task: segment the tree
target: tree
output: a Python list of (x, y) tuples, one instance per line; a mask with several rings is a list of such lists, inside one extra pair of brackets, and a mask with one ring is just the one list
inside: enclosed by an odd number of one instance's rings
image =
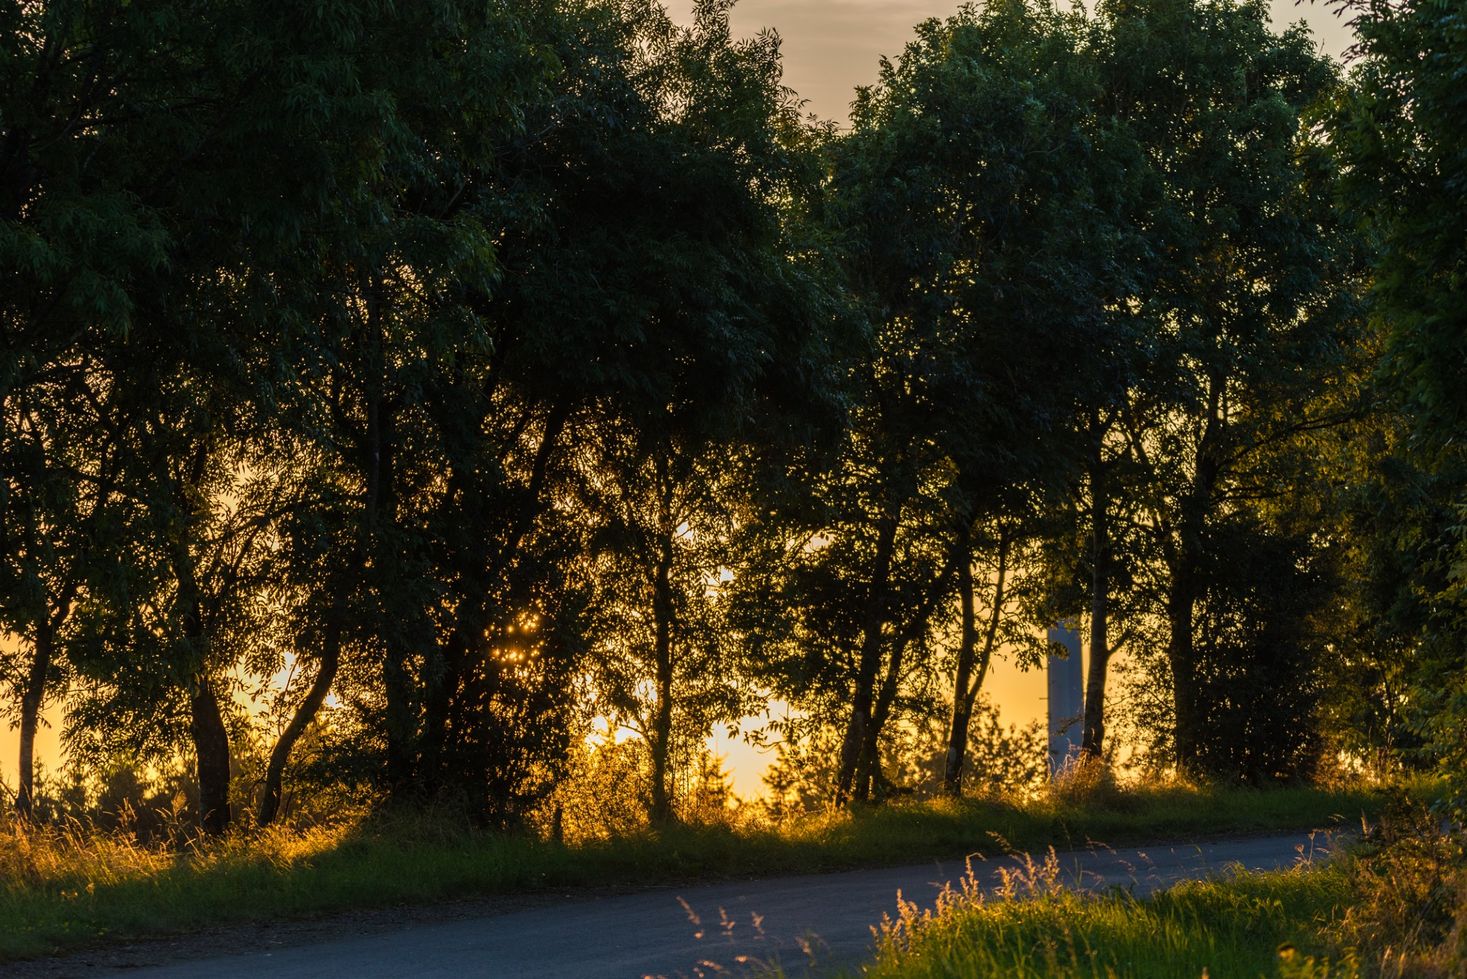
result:
[(6, 427), (16, 440), (5, 457), (11, 465), (6, 486), (12, 536), (4, 590), (4, 621), (28, 646), (29, 658), (16, 663), (16, 675), (7, 678), (17, 693), (19, 748), (16, 814), (31, 818), (35, 803), (35, 741), (45, 703), (63, 687), (71, 663), (65, 654), (72, 638), (76, 606), (84, 597), (92, 560), (116, 504), (117, 447), (106, 431), (96, 426), (85, 400), (91, 365), (86, 359), (71, 365), (61, 365), (13, 399), (17, 412)]
[[(1119, 234), (1096, 161), (1106, 142), (1094, 123), (1095, 76), (1083, 52), (1084, 20), (1042, 4), (1004, 3), (923, 24), (897, 63), (884, 63), (880, 82), (858, 96), (851, 134), (836, 146), (833, 158), (832, 219), (850, 236), (851, 281), (876, 326), (870, 362), (858, 371), (862, 399), (854, 420), (848, 481), (861, 484), (841, 518), (862, 528), (833, 526), (820, 532), (832, 542), (818, 553), (856, 563), (834, 574), (866, 578), (858, 635), (839, 795), (866, 799), (877, 774), (876, 743), (909, 665), (951, 610), (954, 583), (960, 582), (962, 613), (951, 716), (952, 786), (960, 785), (967, 721), (983, 675), (972, 618), (973, 548), (985, 539), (996, 552), (1016, 553), (1015, 525), (1045, 488), (1063, 482), (1077, 455), (1064, 425), (1092, 383), (1084, 367), (1101, 333), (1106, 297), (1114, 293), (1113, 251)], [(995, 581), (994, 623), (1003, 618), (1003, 584)], [(864, 538), (862, 557), (847, 549)], [(979, 524), (1003, 530), (983, 536)]]
[(1467, 484), (1467, 459), (1459, 438), (1467, 422), (1460, 368), (1467, 346), (1467, 308), (1463, 295), (1465, 250), (1456, 216), (1464, 206), (1464, 94), (1461, 83), (1467, 22), (1457, 5), (1441, 0), (1408, 0), (1386, 3), (1342, 3), (1360, 39), (1350, 86), (1342, 93), (1330, 118), (1331, 139), (1343, 163), (1345, 202), (1377, 248), (1369, 297), (1372, 330), (1382, 345), (1377, 387), (1391, 411), (1364, 515), (1378, 588), (1369, 607), (1388, 627), (1386, 642), (1408, 655), (1408, 681), (1415, 731), (1453, 784), (1460, 808), (1467, 761), (1460, 736), (1467, 709), (1466, 628), (1467, 563), (1462, 502)]
[(1182, 769), (1203, 774), (1233, 775), (1226, 765), (1215, 771), (1203, 758), (1221, 731), (1213, 722), (1220, 703), (1201, 682), (1228, 653), (1205, 645), (1198, 610), (1209, 601), (1226, 602), (1224, 580), (1212, 576), (1226, 528), (1280, 489), (1267, 472), (1281, 446), (1296, 445), (1302, 435), (1340, 419), (1310, 412), (1349, 340), (1347, 240), (1329, 208), (1333, 174), (1305, 110), (1333, 90), (1335, 74), (1315, 53), (1302, 27), (1276, 36), (1267, 28), (1264, 6), (1163, 1), (1152, 3), (1117, 3), (1106, 6), (1105, 78), (1120, 117), (1132, 128), (1161, 182), (1161, 197), (1147, 218), (1160, 264), (1140, 303), (1151, 322), (1150, 375), (1125, 399), (1119, 420), (1130, 452), (1145, 471), (1144, 528), (1157, 559), (1156, 610), (1167, 622), (1167, 664), (1172, 684), (1175, 759)]
[(588, 447), (582, 459), (581, 496), (592, 519), (601, 605), (595, 632), (597, 681), (607, 705), (647, 740), (651, 762), (649, 813), (655, 823), (674, 817), (671, 779), (677, 742), (698, 758), (712, 722), (737, 718), (748, 692), (732, 679), (719, 591), (736, 560), (728, 545), (751, 495), (738, 482), (754, 469), (750, 451), (773, 451), (813, 425), (831, 394), (824, 350), (832, 306), (814, 260), (800, 253), (795, 221), (818, 176), (810, 139), (780, 78), (778, 37), (770, 32), (744, 42), (731, 39), (727, 3), (700, 4), (691, 28), (677, 28), (660, 9), (637, 11), (620, 78), (624, 138), (595, 148), (601, 161), (571, 202), (589, 211), (564, 214), (563, 222), (600, 227), (605, 240), (579, 251), (577, 266), (600, 271), (595, 288), (614, 302), (619, 349), (604, 349), (586, 382), (593, 396), (583, 415)]
[[(132, 280), (163, 263), (168, 241), (149, 191), (159, 182), (133, 150), (143, 125), (129, 124), (130, 102), (142, 94), (132, 80), (142, 74), (167, 77), (175, 68), (167, 30), (134, 11), (67, 3), (7, 4), (0, 12), (0, 79), (0, 274), (7, 284), (0, 302), (0, 407), (4, 427), (0, 434), (0, 533), (14, 562), (5, 569), (4, 629), (22, 640), (17, 661), (4, 664), (16, 685), (21, 738), (17, 808), (25, 816), (33, 808), (33, 744), (42, 706), (64, 665), (65, 630), (83, 586), (90, 547), (111, 491), (105, 442), (90, 438), (80, 394), (95, 363), (86, 354), (92, 344), (127, 331), (133, 317)], [(92, 477), (87, 486), (74, 477), (78, 471)]]

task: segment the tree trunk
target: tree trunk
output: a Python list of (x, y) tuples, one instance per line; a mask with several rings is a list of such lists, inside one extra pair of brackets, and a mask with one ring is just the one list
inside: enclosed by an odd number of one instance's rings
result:
[(1169, 639), (1167, 651), (1172, 677), (1174, 705), (1174, 748), (1177, 767), (1182, 774), (1197, 775), (1202, 740), (1205, 735), (1197, 690), (1196, 661), (1194, 643), (1195, 583), (1192, 559), (1184, 543), (1182, 557), (1173, 570), (1167, 601)]
[[(485, 609), (487, 588), (482, 583), (488, 579), (475, 564), (484, 558), (487, 548), (472, 548), (473, 557), (465, 553), (450, 553), (454, 577), (461, 583), (454, 612), (452, 630), (426, 649), (421, 670), (423, 716), (417, 756), (416, 779), (418, 790), (428, 799), (443, 799), (453, 777), (449, 771), (449, 745), (455, 702), (460, 698), (468, 668), (472, 644), (483, 650), (486, 632)], [(467, 502), (466, 508), (482, 503), (470, 476), (454, 465), (451, 449), (446, 497)], [(482, 656), (476, 666), (485, 663)]]
[(880, 802), (889, 794), (894, 785), (884, 775), (881, 768), (879, 749), (879, 735), (881, 727), (880, 723), (873, 723), (868, 730), (867, 739), (862, 748), (858, 774), (860, 785), (859, 799)]
[(949, 726), (947, 751), (945, 756), (943, 788), (946, 795), (955, 797), (961, 795), (961, 779), (965, 758), (972, 703), (968, 696), (971, 683), (971, 675), (977, 655), (977, 637), (971, 547), (966, 530), (961, 543), (961, 556), (957, 570), (958, 576), (961, 623), (960, 641), (954, 679), (953, 707)]
[(873, 700), (872, 681), (868, 680), (863, 672), (858, 678), (852, 704), (852, 710), (842, 744), (835, 799), (838, 806), (853, 801), (865, 801), (864, 787), (858, 784), (861, 766), (861, 755), (867, 742), (868, 731), (870, 727)]
[(317, 675), (302, 702), (273, 747), (267, 767), (258, 815), (258, 824), (262, 827), (269, 826), (277, 816), (281, 803), (283, 774), (293, 747), (320, 709), (329, 691), (339, 667), (341, 644), (340, 622), (331, 622), (327, 628)]
[(229, 799), (230, 775), (230, 750), (228, 737), (217, 699), (206, 677), (199, 675), (196, 688), (190, 695), (191, 729), (196, 756), (200, 803), (200, 823), (205, 832), (211, 835), (220, 835), (227, 829), (231, 818)]
[[(232, 821), (229, 800), (230, 776), (230, 745), (217, 698), (210, 683), (208, 665), (209, 630), (203, 614), (201, 595), (193, 557), (185, 541), (180, 540), (175, 544), (172, 560), (182, 611), (182, 634), (191, 648), (193, 673), (188, 691), (192, 740), (195, 751), (201, 828), (210, 835), (221, 835)], [(207, 458), (207, 446), (200, 442), (196, 450), (191, 476), (185, 486), (196, 487), (201, 483)], [(180, 498), (184, 487), (178, 486)]]
[(423, 666), (423, 725), (417, 767), (417, 781), (424, 796), (430, 798), (441, 797), (451, 777), (448, 770), (449, 738), (454, 702), (459, 696), (468, 659), (465, 625), (460, 621), (451, 634), (431, 649), (431, 656)]
[(954, 704), (949, 729), (944, 771), (944, 793), (955, 797), (960, 795), (973, 706), (982, 687), (996, 644), (1006, 593), (1010, 539), (1008, 528), (1000, 528), (998, 563), (992, 607), (981, 653), (977, 648), (977, 636), (975, 606), (975, 583), (973, 578), (971, 545), (965, 534), (958, 568), (962, 623), (961, 641), (954, 681)]
[(408, 667), (408, 656), (401, 643), (388, 638), (384, 641), (383, 658), (383, 677), (385, 700), (384, 714), (386, 741), (386, 773), (388, 792), (393, 799), (400, 801), (413, 797), (416, 793), (414, 774), (417, 768), (414, 744), (417, 727), (413, 702), (413, 685)]
[(842, 746), (836, 786), (836, 803), (841, 804), (857, 799), (865, 800), (865, 793), (858, 794), (858, 770), (862, 767), (861, 758), (871, 725), (875, 686), (881, 661), (883, 632), (886, 620), (886, 599), (900, 507), (895, 507), (883, 517), (879, 526), (871, 583), (866, 597), (867, 605), (862, 634), (862, 644), (852, 700), (852, 709)]
[(1177, 524), (1177, 543), (1171, 563), (1171, 580), (1166, 602), (1169, 628), (1168, 658), (1172, 673), (1174, 713), (1174, 747), (1179, 773), (1195, 777), (1204, 775), (1201, 763), (1206, 736), (1206, 712), (1200, 688), (1199, 660), (1195, 643), (1195, 611), (1203, 586), (1199, 578), (1206, 541), (1205, 532), (1221, 470), (1218, 455), (1222, 436), (1219, 408), (1224, 383), (1215, 377), (1209, 391), (1208, 420), (1198, 447), (1195, 472), (1187, 495), (1180, 501), (1180, 518)]
[(15, 802), (17, 817), (28, 820), (34, 816), (34, 765), (35, 743), (46, 686), (54, 649), (54, 635), (48, 615), (42, 615), (37, 622), (32, 661), (22, 690), (19, 735), (18, 784)]
[(1085, 696), (1081, 754), (1083, 759), (1097, 761), (1102, 758), (1104, 747), (1104, 710), (1108, 663), (1111, 650), (1108, 643), (1109, 607), (1108, 603), (1110, 544), (1109, 539), (1107, 486), (1101, 439), (1098, 434), (1090, 461), (1092, 552), (1092, 569), (1089, 662)]
[(854, 798), (860, 802), (876, 798), (883, 783), (883, 776), (880, 769), (879, 738), (888, 718), (898, 690), (907, 642), (907, 636), (895, 637), (889, 665), (880, 685), (871, 713), (869, 722), (864, 731), (857, 771)]
[(395, 503), (393, 461), (394, 440), (392, 411), (387, 399), (387, 363), (385, 349), (381, 277), (374, 271), (367, 276), (363, 296), (366, 313), (364, 344), (365, 355), (363, 392), (366, 424), (362, 469), (365, 486), (365, 525), (381, 619), (382, 667), (388, 793), (398, 800), (415, 793), (417, 719), (413, 684), (409, 669), (410, 654), (393, 621), (388, 621), (390, 602), (386, 601), (394, 585), (387, 570), (396, 564), (395, 542), (383, 533), (395, 523)]
[(1097, 761), (1103, 757), (1105, 729), (1104, 722), (1107, 675), (1110, 650), (1108, 644), (1108, 605), (1106, 597), (1092, 597), (1091, 618), (1091, 634), (1084, 709), (1084, 724), (1081, 749), (1082, 759)]
[(673, 711), (673, 665), (672, 632), (674, 611), (672, 598), (671, 569), (673, 558), (670, 518), (665, 512), (661, 519), (659, 549), (654, 578), (653, 608), (655, 629), (654, 648), (657, 700), (651, 733), (650, 745), (652, 760), (652, 796), (649, 816), (654, 824), (664, 824), (673, 820), (672, 795), (669, 785)]

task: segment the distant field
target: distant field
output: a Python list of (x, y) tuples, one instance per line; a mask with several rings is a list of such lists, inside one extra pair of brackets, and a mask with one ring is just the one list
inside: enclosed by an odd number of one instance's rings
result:
[(1381, 811), (1385, 800), (1376, 792), (1291, 789), (1265, 791), (1166, 788), (1112, 792), (1087, 799), (1037, 801), (1019, 804), (972, 800), (917, 802), (811, 818), (776, 828), (685, 827), (575, 846), (474, 832), (444, 820), (398, 817), (307, 830), (244, 834), (182, 853), (139, 847), (121, 838), (57, 832), (30, 834), (0, 830), (0, 960), (31, 957), (95, 944), (238, 923), (487, 896), (808, 872), (906, 863), (965, 854), (1078, 847), (1092, 841), (1115, 844), (1177, 840), (1305, 828), (1351, 827)]

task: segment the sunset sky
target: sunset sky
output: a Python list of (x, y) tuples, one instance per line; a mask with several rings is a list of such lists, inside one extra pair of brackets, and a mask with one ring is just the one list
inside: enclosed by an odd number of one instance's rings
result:
[[(740, 0), (733, 11), (733, 26), (738, 34), (752, 34), (765, 27), (773, 27), (782, 35), (787, 84), (808, 101), (807, 109), (820, 117), (845, 123), (854, 87), (876, 81), (879, 57), (899, 55), (914, 25), (927, 18), (950, 16), (961, 4), (952, 0)], [(1304, 19), (1310, 26), (1326, 53), (1338, 58), (1348, 45), (1349, 29), (1321, 2), (1295, 3), (1291, 0), (1271, 0), (1274, 22), (1281, 27)], [(688, 19), (693, 6), (692, 0), (673, 0), (668, 7), (676, 17)]]

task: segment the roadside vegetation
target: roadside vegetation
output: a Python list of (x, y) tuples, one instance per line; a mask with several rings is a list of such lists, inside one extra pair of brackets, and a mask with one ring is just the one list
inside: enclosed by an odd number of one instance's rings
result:
[(734, 814), (721, 824), (680, 824), (564, 845), (538, 837), (483, 832), (448, 814), (391, 814), (307, 828), (272, 827), (258, 832), (142, 844), (124, 831), (88, 831), (81, 826), (31, 828), (12, 821), (0, 836), (0, 958), (29, 957), (93, 944), (228, 924), (459, 899), (845, 869), (1007, 853), (1012, 849), (1081, 848), (1093, 841), (1115, 845), (1289, 829), (1355, 827), (1381, 810), (1383, 796), (1369, 791), (1210, 789), (1175, 787), (1116, 789), (1093, 798), (1050, 796), (1024, 801), (933, 799), (846, 810), (777, 822)]
[(1038, 858), (1006, 877), (1000, 890), (984, 894), (971, 874), (926, 910), (902, 902), (881, 925), (877, 957), (859, 974), (875, 979), (973, 979), (998, 976), (1040, 979), (1175, 979), (1179, 977), (1278, 977), (1282, 979), (1448, 979), (1467, 971), (1467, 864), (1463, 861), (1464, 833), (1443, 826), (1420, 801), (1397, 800), (1383, 820), (1368, 822), (1364, 836), (1323, 861), (1274, 872), (1240, 872), (1215, 880), (1182, 883), (1155, 895), (1139, 897), (1125, 889), (1087, 895), (1065, 889), (1056, 857)]
[[(1306, 963), (1323, 959), (1329, 949), (1320, 927), (1339, 914), (1351, 891), (1346, 873), (1336, 867), (1243, 874), (1225, 880), (1187, 882), (1144, 900), (1122, 892), (1091, 897), (1066, 890), (1058, 880), (1059, 865), (1052, 860), (1034, 865), (999, 895), (985, 900), (959, 892), (948, 896), (938, 914), (929, 918), (906, 906), (883, 927), (882, 950), (868, 974), (875, 979), (1018, 977), (1025, 979), (1106, 979), (1110, 977), (1254, 977), (1280, 974), (1280, 946), (1290, 949), (1284, 962)], [(1331, 976), (1353, 974), (1333, 971), (1286, 971), (1283, 975)]]

